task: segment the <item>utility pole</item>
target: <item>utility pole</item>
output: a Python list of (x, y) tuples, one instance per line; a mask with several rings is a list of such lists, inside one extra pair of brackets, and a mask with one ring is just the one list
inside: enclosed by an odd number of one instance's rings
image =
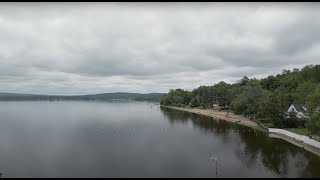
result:
[(209, 159), (216, 162), (216, 178), (218, 178), (218, 163), (217, 165), (218, 160), (216, 156), (214, 155)]
[(216, 178), (218, 178), (218, 171), (217, 160), (216, 163)]

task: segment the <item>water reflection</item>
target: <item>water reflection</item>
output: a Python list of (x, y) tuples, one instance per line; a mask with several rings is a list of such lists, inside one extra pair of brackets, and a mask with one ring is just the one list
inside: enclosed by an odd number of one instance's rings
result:
[[(216, 167), (217, 169), (217, 177), (319, 177), (319, 157), (280, 139), (272, 139), (262, 132), (256, 131), (250, 128), (194, 114), (168, 109), (159, 109), (150, 108), (150, 104), (141, 103), (75, 102), (71, 101), (67, 102), (0, 102), (0, 171), (4, 177), (189, 177), (216, 177)], [(213, 155), (218, 158), (217, 167), (210, 159)]]
[(320, 170), (319, 172), (320, 162), (319, 157), (299, 147), (293, 145), (283, 140), (268, 137), (266, 133), (236, 124), (231, 123), (200, 115), (193, 113), (185, 112), (167, 108), (161, 106), (161, 111), (170, 123), (186, 123), (191, 122), (194, 127), (197, 128), (206, 133), (210, 133), (223, 139), (223, 143), (234, 143), (234, 154), (247, 168), (251, 169), (258, 168), (260, 164), (269, 171), (273, 172), (280, 177), (320, 177)]

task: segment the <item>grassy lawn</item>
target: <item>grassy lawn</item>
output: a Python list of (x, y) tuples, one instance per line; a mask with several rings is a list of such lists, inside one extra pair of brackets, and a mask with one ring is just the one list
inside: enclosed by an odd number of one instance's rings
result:
[(307, 128), (284, 128), (284, 130), (285, 130), (301, 135), (307, 135), (308, 131)]
[[(284, 128), (284, 129), (289, 131), (300, 135), (305, 135), (306, 137), (308, 132), (307, 128)], [(312, 139), (319, 141), (320, 141), (320, 133), (315, 133), (317, 134), (312, 134)]]

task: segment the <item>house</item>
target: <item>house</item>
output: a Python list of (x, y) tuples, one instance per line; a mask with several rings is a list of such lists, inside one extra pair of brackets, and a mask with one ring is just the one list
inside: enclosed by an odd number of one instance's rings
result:
[(214, 102), (213, 103), (213, 109), (216, 110), (220, 110), (218, 111), (223, 110), (228, 110), (229, 108), (229, 106), (220, 102), (217, 100)]
[(287, 113), (294, 112), (295, 112), (297, 117), (300, 118), (309, 118), (307, 112), (307, 107), (306, 109), (305, 105), (301, 104), (291, 104), (287, 111)]
[(213, 109), (217, 109), (219, 106), (219, 105), (218, 101), (214, 101), (212, 105)]

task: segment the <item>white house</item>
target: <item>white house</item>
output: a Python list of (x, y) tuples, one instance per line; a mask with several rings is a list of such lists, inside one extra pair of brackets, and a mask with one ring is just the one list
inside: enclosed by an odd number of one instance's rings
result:
[(307, 109), (304, 105), (300, 104), (291, 104), (287, 111), (288, 113), (291, 112), (295, 112), (298, 118), (309, 118), (308, 114), (307, 113)]

